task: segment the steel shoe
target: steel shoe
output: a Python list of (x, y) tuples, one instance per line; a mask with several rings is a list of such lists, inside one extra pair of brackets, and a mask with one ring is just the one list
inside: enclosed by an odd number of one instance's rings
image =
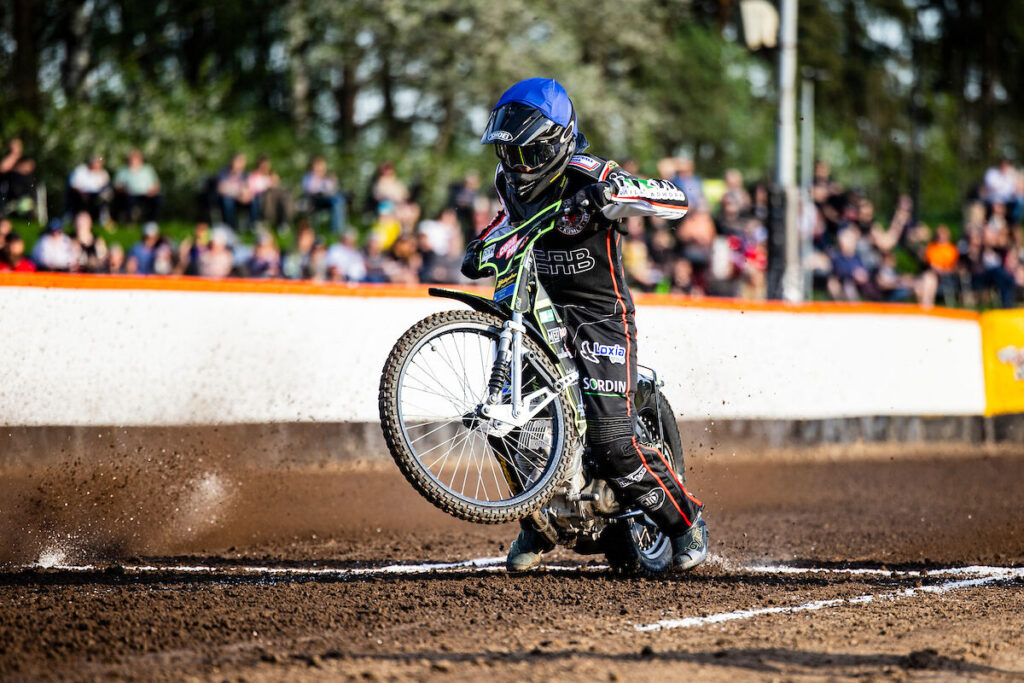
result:
[(672, 539), (673, 556), (672, 564), (674, 571), (688, 571), (704, 562), (708, 553), (708, 533), (703, 519), (698, 519), (687, 532)]
[(531, 529), (524, 528), (512, 543), (506, 561), (507, 570), (511, 572), (521, 572), (535, 568), (540, 564), (543, 553), (551, 550), (555, 547), (539, 533)]

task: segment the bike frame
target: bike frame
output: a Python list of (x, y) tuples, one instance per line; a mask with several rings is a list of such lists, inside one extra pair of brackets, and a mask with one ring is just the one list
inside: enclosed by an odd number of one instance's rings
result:
[[(582, 438), (586, 431), (581, 391), (578, 385), (579, 373), (565, 342), (565, 328), (558, 313), (537, 277), (533, 249), (538, 239), (557, 227), (557, 223), (572, 210), (571, 203), (559, 201), (544, 208), (528, 220), (488, 237), (479, 248), (477, 268), (482, 272), (492, 272), (496, 278), (492, 299), (454, 290), (430, 288), (431, 295), (459, 300), (477, 310), (496, 315), (504, 321), (499, 340), (488, 393), (478, 410), (481, 416), (508, 425), (509, 429), (524, 425), (534, 415), (563, 392), (568, 395), (578, 431)], [(528, 334), (548, 353), (559, 374), (552, 389), (543, 388), (524, 397), (522, 383), (524, 333)], [(502, 402), (506, 380), (511, 393), (509, 405)]]

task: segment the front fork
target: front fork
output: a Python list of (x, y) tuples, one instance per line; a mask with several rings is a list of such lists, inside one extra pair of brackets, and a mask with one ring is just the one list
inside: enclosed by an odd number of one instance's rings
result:
[(513, 417), (518, 417), (522, 406), (522, 336), (525, 331), (522, 312), (514, 311), (510, 320), (506, 320), (500, 334), (495, 361), (488, 386), (489, 391), (483, 405), (485, 407), (493, 406), (501, 403), (503, 391), (506, 383), (510, 384), (512, 411)]
[[(526, 331), (521, 312), (513, 311), (511, 319), (505, 321), (498, 341), (495, 361), (488, 384), (488, 392), (478, 411), (480, 416), (497, 420), (505, 424), (505, 431), (513, 427), (521, 427), (568, 387), (578, 382), (578, 372), (573, 372), (556, 380), (552, 388), (541, 388), (524, 397), (522, 393), (523, 335)], [(502, 400), (506, 384), (510, 385), (510, 404), (504, 404)]]

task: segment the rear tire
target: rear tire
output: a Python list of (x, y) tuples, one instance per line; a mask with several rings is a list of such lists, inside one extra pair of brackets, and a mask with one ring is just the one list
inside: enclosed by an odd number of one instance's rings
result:
[[(613, 522), (601, 537), (606, 558), (613, 571), (623, 574), (636, 574), (652, 576), (664, 573), (671, 568), (673, 554), (670, 540), (646, 515)], [(685, 465), (680, 434), (674, 413), (666, 398), (659, 390), (656, 402), (653, 393), (637, 408), (641, 423), (639, 438), (666, 454), (674, 472), (681, 482), (685, 482)], [(658, 428), (659, 416), (661, 421), (661, 433)]]

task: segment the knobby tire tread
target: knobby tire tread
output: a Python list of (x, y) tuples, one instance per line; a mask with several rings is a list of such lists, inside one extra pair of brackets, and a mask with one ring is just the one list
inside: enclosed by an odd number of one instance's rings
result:
[[(379, 391), (379, 410), (383, 434), (390, 453), (407, 481), (425, 498), (440, 509), (457, 518), (476, 523), (497, 524), (519, 520), (545, 505), (565, 479), (578, 438), (571, 415), (571, 408), (563, 398), (562, 423), (561, 428), (564, 435), (561, 453), (555, 454), (555, 470), (545, 485), (540, 488), (529, 498), (513, 505), (497, 507), (475, 505), (443, 489), (418, 467), (416, 457), (406, 445), (398, 418), (398, 398), (399, 378), (405, 360), (420, 340), (440, 327), (455, 323), (472, 323), (501, 328), (503, 321), (497, 317), (477, 311), (453, 310), (431, 315), (415, 324), (401, 336), (392, 349), (384, 366)], [(532, 339), (524, 336), (524, 356), (531, 353), (533, 358), (551, 378), (557, 378), (558, 374), (549, 358)]]

